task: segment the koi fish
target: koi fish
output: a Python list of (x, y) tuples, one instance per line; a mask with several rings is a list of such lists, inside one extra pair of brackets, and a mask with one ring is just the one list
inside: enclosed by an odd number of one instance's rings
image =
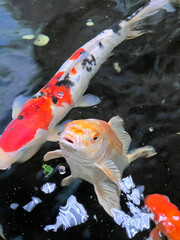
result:
[(119, 197), (120, 195), (120, 183), (122, 174), (125, 168), (133, 161), (139, 157), (150, 157), (156, 154), (154, 148), (150, 146), (146, 146), (141, 148), (136, 149), (128, 154), (127, 154), (131, 140), (131, 138), (128, 133), (124, 130), (122, 117), (114, 116), (107, 124), (107, 122), (95, 119), (77, 120), (67, 123), (63, 131), (60, 135), (59, 143), (60, 145), (60, 150), (51, 151), (44, 155), (44, 161), (56, 158), (63, 157), (65, 158), (70, 167), (71, 175), (62, 180), (61, 185), (66, 186), (70, 184), (75, 178), (81, 178), (94, 185), (94, 189), (96, 193), (99, 203), (101, 204), (108, 214), (112, 216), (111, 209), (113, 208), (120, 209)]
[(25, 101), (19, 96), (13, 105), (12, 117), (13, 119), (4, 131), (0, 138), (0, 169), (7, 169), (15, 162), (25, 162), (33, 156), (46, 141), (58, 141), (58, 133), (57, 125), (73, 107), (83, 107), (92, 106), (99, 103), (100, 99), (92, 95), (83, 95), (87, 88), (90, 80), (95, 74), (110, 55), (113, 49), (123, 41), (127, 39), (134, 38), (141, 35), (146, 32), (143, 30), (138, 30), (138, 25), (143, 19), (156, 13), (161, 10), (162, 7), (167, 4), (168, 0), (160, 0), (156, 1), (152, 1), (139, 11), (138, 11), (126, 20), (120, 21), (114, 24), (109, 28), (105, 30), (81, 47), (64, 63), (53, 77), (40, 91), (27, 101)]
[(163, 195), (157, 194), (151, 194), (153, 195), (148, 195), (145, 199), (145, 204), (148, 210), (150, 210), (154, 215), (153, 221), (155, 222), (156, 226), (151, 232), (150, 235), (150, 239), (155, 240), (162, 240), (163, 238), (163, 233), (170, 240), (179, 240), (180, 238), (180, 212), (176, 206), (172, 203), (170, 201), (168, 197)]

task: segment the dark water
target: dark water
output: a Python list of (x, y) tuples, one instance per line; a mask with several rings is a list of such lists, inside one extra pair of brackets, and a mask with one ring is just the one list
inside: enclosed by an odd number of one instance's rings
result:
[[(113, 115), (119, 115), (125, 120), (125, 127), (132, 137), (131, 148), (139, 147), (147, 144), (155, 147), (159, 154), (149, 159), (138, 159), (125, 170), (123, 177), (131, 174), (136, 185), (145, 185), (145, 195), (157, 192), (167, 195), (180, 209), (180, 134), (180, 79), (180, 19), (179, 10), (173, 13), (167, 13), (163, 11), (149, 20), (149, 28), (153, 31), (136, 39), (124, 42), (113, 51), (114, 55), (109, 58), (92, 80), (87, 91), (100, 97), (103, 101), (95, 108), (77, 108), (72, 110), (67, 117), (72, 119), (89, 118), (96, 118), (108, 121)], [(13, 0), (7, 2), (0, 0), (0, 101), (1, 105), (0, 112), (0, 131), (2, 132), (11, 120), (11, 108), (14, 98), (21, 93), (28, 96), (34, 93), (47, 83), (63, 62), (79, 47), (116, 21), (123, 18), (148, 1), (136, 1), (137, 5), (128, 0), (126, 5), (121, 7), (112, 1), (102, 0), (79, 0), (57, 1), (35, 0), (31, 1)], [(52, 175), (47, 178), (43, 173), (43, 156), (46, 152), (57, 148), (58, 144), (46, 143), (34, 157), (24, 164), (16, 164), (7, 172), (0, 172), (0, 222), (4, 229), (5, 236), (9, 239), (23, 239), (27, 240), (52, 239), (119, 239), (124, 240), (128, 239), (125, 231), (112, 220), (98, 203), (92, 185), (84, 181), (77, 187), (71, 187), (65, 190), (60, 185), (61, 180), (70, 173), (69, 169), (64, 159), (60, 159), (66, 168), (66, 175), (60, 175), (57, 169), (60, 160), (51, 161), (51, 165), (55, 169)], [(71, 228), (66, 231), (59, 229), (57, 233), (43, 231), (44, 226), (55, 222), (59, 206), (64, 205), (71, 194), (75, 195), (78, 201), (83, 204), (89, 215), (88, 221), (84, 224)], [(50, 41), (44, 48), (33, 45), (31, 41), (21, 39), (23, 35), (40, 32), (49, 36)], [(28, 213), (21, 207), (30, 202), (32, 196), (38, 197), (43, 201), (32, 212)], [(57, 183), (57, 188), (53, 193), (46, 195), (39, 189), (46, 181)], [(149, 234), (150, 229), (136, 235), (133, 239), (145, 239)], [(113, 62), (118, 62), (121, 67), (121, 72), (117, 73), (113, 66)], [(85, 23), (89, 18), (93, 20), (95, 26), (87, 27)], [(10, 203), (17, 203), (21, 206), (16, 210), (10, 209)], [(125, 199), (121, 196), (121, 208), (125, 210)], [(93, 218), (96, 213), (97, 221)]]

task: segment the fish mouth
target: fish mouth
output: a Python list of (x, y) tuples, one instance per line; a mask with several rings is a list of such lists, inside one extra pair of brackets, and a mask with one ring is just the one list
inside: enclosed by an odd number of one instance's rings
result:
[(60, 141), (61, 143), (62, 144), (68, 147), (75, 149), (77, 149), (77, 145), (76, 142), (72, 137), (68, 136), (63, 136), (65, 137), (62, 137)]

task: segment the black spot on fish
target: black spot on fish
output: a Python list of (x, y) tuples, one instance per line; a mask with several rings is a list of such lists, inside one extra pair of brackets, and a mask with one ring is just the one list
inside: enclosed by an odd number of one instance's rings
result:
[(96, 61), (95, 57), (91, 54), (92, 60), (91, 59), (91, 64), (96, 65)]
[(84, 69), (85, 67), (88, 72), (92, 71), (92, 66), (96, 65), (96, 60), (94, 56), (92, 55), (91, 54), (91, 59), (85, 58), (87, 59), (84, 59), (82, 63), (83, 69)]
[(24, 119), (24, 116), (20, 115), (18, 118), (18, 120), (20, 120)]
[(53, 95), (52, 98), (53, 103), (56, 104), (58, 102), (58, 98)]
[(44, 96), (45, 94), (43, 91), (34, 96), (31, 98), (39, 98)]
[(85, 51), (86, 50), (83, 50), (78, 54), (82, 55)]
[(44, 96), (45, 94), (42, 90), (40, 93), (41, 96)]
[(108, 28), (111, 29), (112, 29), (114, 33), (118, 33), (118, 32), (121, 28), (119, 24), (121, 22), (117, 22), (115, 23)]
[(36, 110), (40, 109), (40, 106), (38, 105), (34, 105), (34, 107)]
[(102, 43), (103, 42), (99, 42), (99, 47), (102, 48), (104, 47)]
[(74, 83), (69, 79), (69, 74), (67, 74), (67, 76), (62, 80), (57, 82), (56, 85), (57, 86), (59, 87), (63, 85), (68, 88), (72, 87), (73, 85), (74, 87)]
[(10, 131), (13, 131), (14, 129), (15, 128), (11, 128)]

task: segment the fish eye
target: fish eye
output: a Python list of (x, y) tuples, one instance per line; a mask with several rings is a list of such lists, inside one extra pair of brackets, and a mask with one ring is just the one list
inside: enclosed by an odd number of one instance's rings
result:
[(98, 132), (97, 134), (96, 132), (93, 137), (93, 140), (97, 140), (99, 136)]

